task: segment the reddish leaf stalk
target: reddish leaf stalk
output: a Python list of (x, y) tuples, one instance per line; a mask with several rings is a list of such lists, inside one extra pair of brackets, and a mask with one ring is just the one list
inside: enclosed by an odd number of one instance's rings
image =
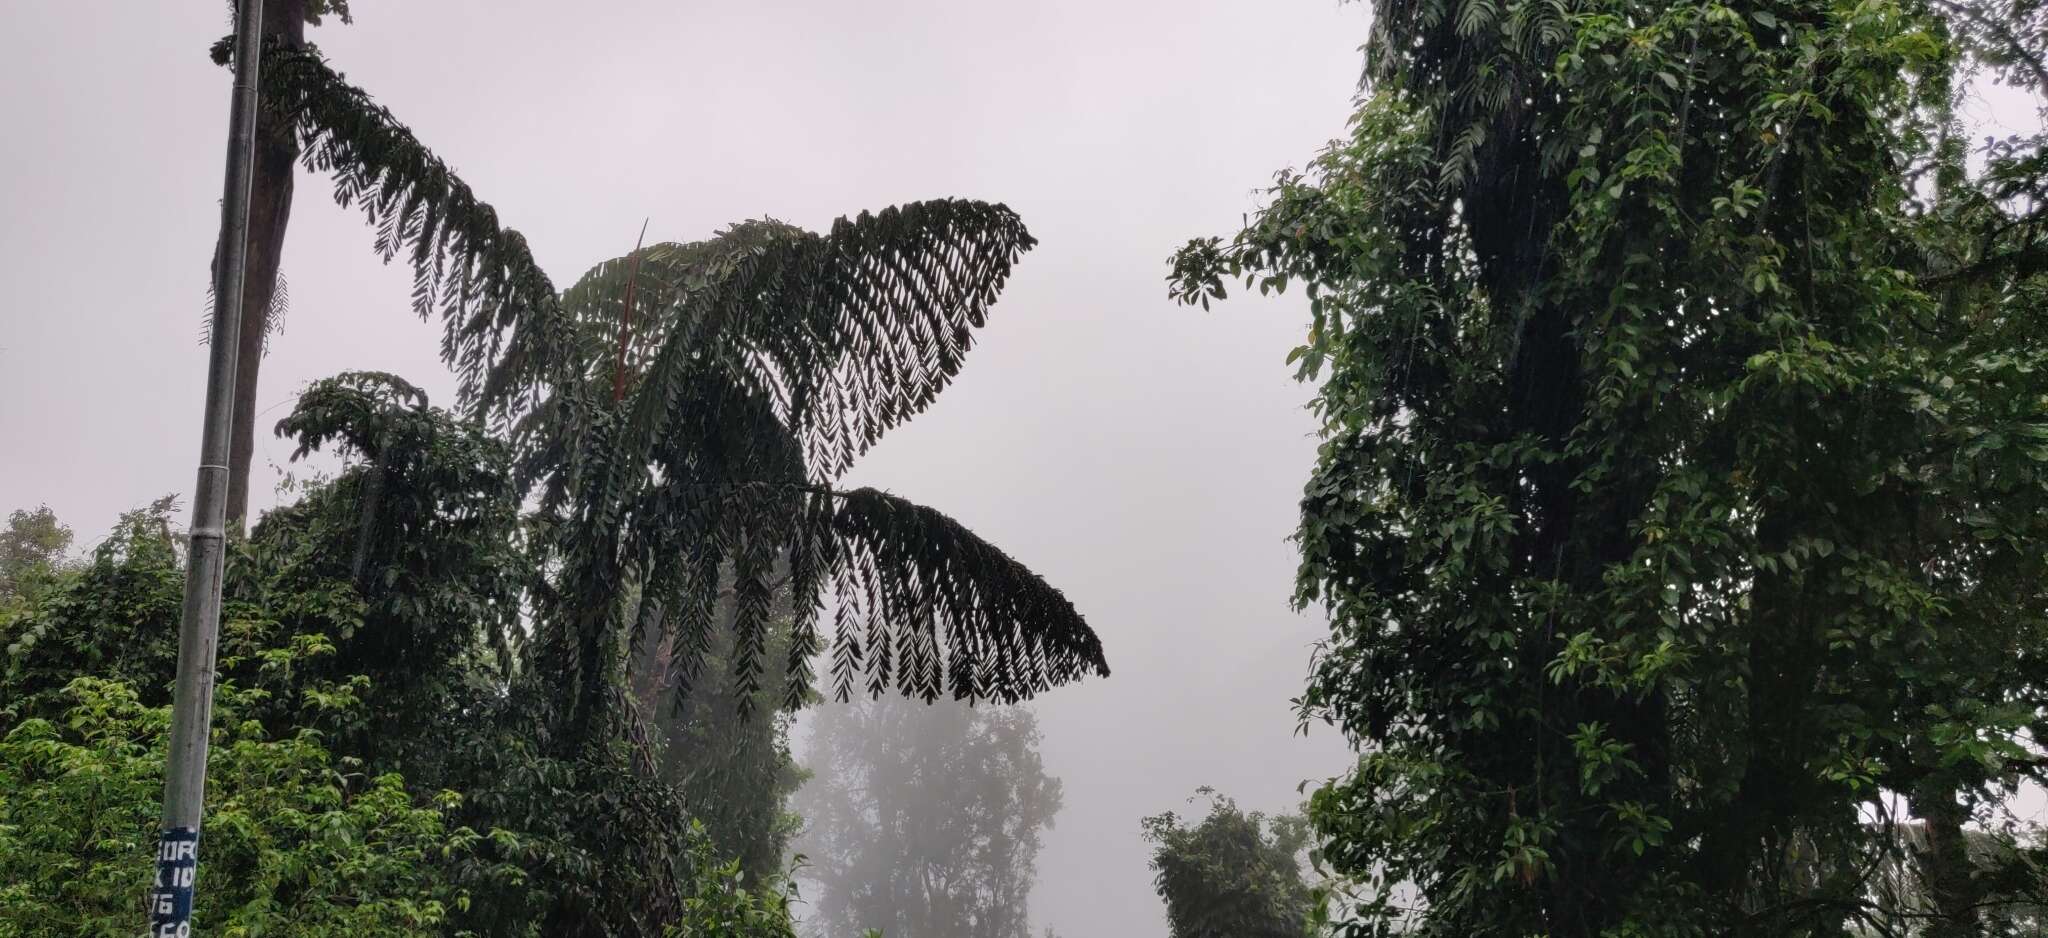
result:
[(634, 295), (647, 221), (643, 219), (643, 226), (632, 255), (624, 297), (616, 356), (613, 386), (613, 400), (616, 405), (623, 400), (625, 380), (625, 361), (631, 334), (631, 319)]

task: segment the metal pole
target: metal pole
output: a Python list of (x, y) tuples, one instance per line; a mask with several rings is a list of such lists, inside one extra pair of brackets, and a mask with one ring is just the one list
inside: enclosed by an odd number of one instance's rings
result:
[(220, 248), (215, 269), (215, 292), (200, 460), (196, 481), (181, 626), (156, 881), (149, 906), (151, 938), (187, 938), (190, 934), (211, 715), (225, 544), (225, 510), (232, 417), (246, 266), (263, 0), (239, 0)]

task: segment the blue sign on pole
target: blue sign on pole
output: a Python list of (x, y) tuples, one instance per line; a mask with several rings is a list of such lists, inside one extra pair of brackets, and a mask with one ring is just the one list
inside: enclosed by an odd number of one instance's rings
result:
[(150, 901), (151, 928), (149, 938), (189, 938), (197, 860), (198, 831), (193, 828), (171, 828), (163, 831), (160, 838), (156, 878)]

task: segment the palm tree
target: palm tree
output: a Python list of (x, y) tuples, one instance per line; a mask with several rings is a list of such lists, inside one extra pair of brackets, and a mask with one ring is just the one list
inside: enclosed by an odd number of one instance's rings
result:
[[(765, 630), (776, 582), (785, 578), (798, 601), (787, 660), (791, 706), (809, 690), (807, 662), (825, 646), (819, 629), (820, 596), (837, 595), (831, 651), (832, 689), (844, 699), (864, 674), (868, 692), (1014, 701), (1104, 666), (1099, 642), (1063, 596), (1030, 570), (938, 512), (877, 490), (834, 487), (854, 460), (889, 430), (928, 406), (959, 368), (1015, 260), (1034, 243), (1015, 213), (1002, 205), (947, 200), (916, 203), (839, 221), (824, 235), (774, 221), (742, 222), (701, 243), (655, 245), (597, 266), (561, 296), (565, 326), (528, 334), (563, 336), (568, 345), (541, 355), (515, 345), (502, 355), (573, 365), (543, 378), (549, 393), (513, 427), (550, 531), (560, 597), (537, 636), (550, 668), (579, 683), (583, 714), (602, 704), (633, 627), (667, 628), (687, 673), (707, 648), (721, 577), (735, 582), (735, 671), (745, 701), (762, 671)], [(619, 597), (628, 583), (641, 585), (652, 613), (627, 624)]]
[[(745, 700), (767, 665), (762, 659), (773, 568), (784, 563), (797, 614), (785, 663), (792, 702), (810, 691), (809, 661), (828, 645), (819, 625), (827, 596), (835, 598), (829, 644), (833, 690), (843, 698), (863, 682), (866, 692), (1016, 701), (1106, 667), (1099, 640), (1065, 598), (1036, 574), (943, 514), (879, 490), (837, 488), (849, 465), (889, 430), (926, 408), (956, 373), (1015, 261), (1035, 243), (1014, 212), (999, 204), (952, 200), (915, 203), (839, 220), (823, 235), (773, 221), (742, 222), (701, 243), (654, 245), (596, 267), (560, 296), (517, 234), (386, 110), (332, 69), (315, 49), (285, 47), (262, 64), (265, 108), (295, 131), (305, 166), (334, 176), (337, 201), (362, 208), (386, 261), (404, 255), (415, 273), (414, 310), (443, 321), (442, 357), (457, 375), (465, 412), (508, 433), (520, 457), (521, 481), (540, 504), (535, 542), (550, 576), (536, 591), (532, 672), (559, 682), (563, 742), (604, 738), (592, 721), (616, 714), (626, 640), (645, 623), (669, 630), (686, 666), (702, 657), (721, 575), (736, 585), (734, 669)], [(627, 622), (625, 597), (637, 585), (648, 611)]]

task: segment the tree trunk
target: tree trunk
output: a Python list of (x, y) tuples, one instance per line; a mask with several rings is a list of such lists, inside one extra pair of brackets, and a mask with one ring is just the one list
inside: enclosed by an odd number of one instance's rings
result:
[(1924, 823), (1925, 839), (1914, 858), (1927, 899), (1935, 915), (1926, 925), (1926, 938), (1976, 938), (1982, 934), (1979, 910), (1983, 890), (1975, 880), (1964, 825), (1970, 813), (1958, 800), (1953, 786), (1943, 784), (1946, 780), (1938, 774), (1918, 784), (1908, 800), (1911, 813)]
[(367, 564), (375, 544), (376, 526), (385, 484), (385, 469), (381, 452), (369, 455), (360, 491), (360, 505), (356, 544), (351, 564), (351, 579), (361, 591), (367, 586), (364, 580)]
[[(244, 529), (247, 512), (260, 370), (293, 192), (295, 163), (299, 150), (294, 129), (266, 106), (259, 108), (254, 154), (243, 309), (235, 386), (226, 513), (231, 528), (238, 532)], [(306, 0), (264, 0), (263, 30), (266, 41), (294, 49), (303, 48)]]

